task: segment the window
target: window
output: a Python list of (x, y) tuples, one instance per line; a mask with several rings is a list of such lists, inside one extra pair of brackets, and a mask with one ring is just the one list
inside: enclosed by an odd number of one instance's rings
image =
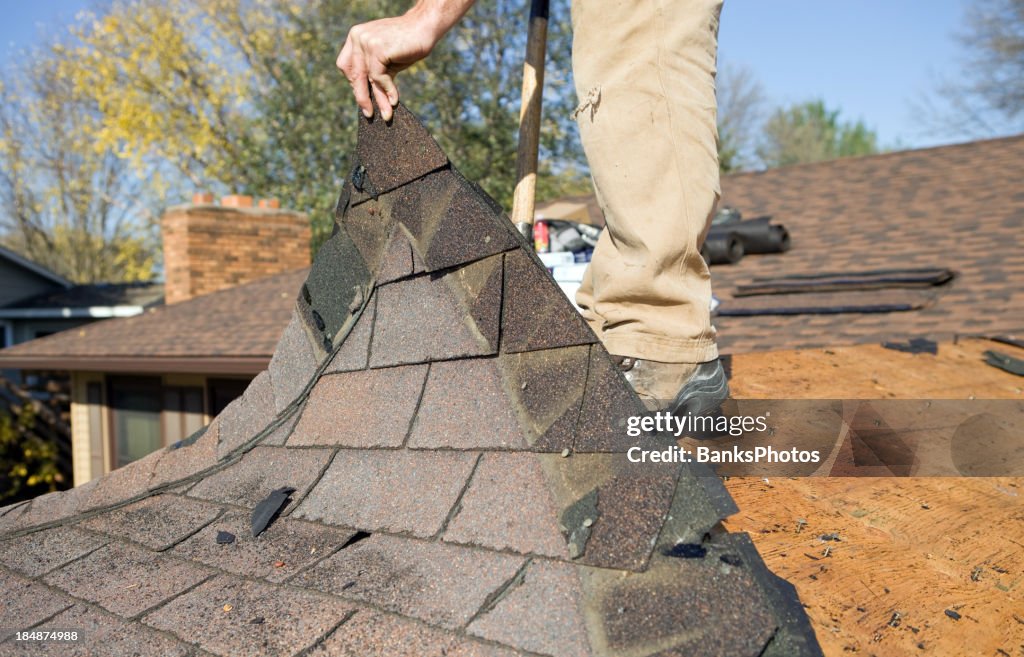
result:
[(217, 416), (229, 404), (237, 398), (241, 396), (250, 383), (249, 379), (209, 379), (207, 383), (209, 398), (208, 411), (211, 416)]
[(112, 466), (117, 468), (139, 459), (160, 448), (163, 444), (161, 422), (162, 398), (162, 387), (160, 377), (110, 377), (109, 382), (109, 397), (113, 437), (112, 446)]
[(0, 348), (4, 348), (13, 345), (13, 327), (11, 322), (9, 321), (0, 320)]
[(204, 426), (203, 403), (203, 391), (201, 387), (164, 387), (163, 422), (165, 444), (171, 444), (189, 436)]

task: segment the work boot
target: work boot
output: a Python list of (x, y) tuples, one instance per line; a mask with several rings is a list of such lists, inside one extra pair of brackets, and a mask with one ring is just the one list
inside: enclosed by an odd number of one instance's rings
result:
[(717, 412), (729, 395), (729, 386), (719, 359), (703, 363), (667, 363), (623, 357), (615, 357), (619, 368), (649, 410), (666, 410), (676, 416), (691, 414), (697, 416), (709, 415)]

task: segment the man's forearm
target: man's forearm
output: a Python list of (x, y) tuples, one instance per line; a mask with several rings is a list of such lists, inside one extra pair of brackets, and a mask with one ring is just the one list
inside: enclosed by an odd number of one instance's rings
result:
[(374, 100), (385, 120), (390, 120), (393, 106), (399, 102), (398, 89), (394, 81), (395, 75), (429, 55), (436, 44), (444, 35), (473, 5), (474, 0), (418, 0), (414, 6), (402, 16), (377, 20), (352, 27), (337, 60), (337, 65), (352, 85), (356, 101), (366, 117), (372, 116)]
[(407, 12), (408, 16), (417, 20), (426, 28), (431, 30), (433, 39), (436, 42), (472, 7), (476, 0), (417, 0), (416, 4)]

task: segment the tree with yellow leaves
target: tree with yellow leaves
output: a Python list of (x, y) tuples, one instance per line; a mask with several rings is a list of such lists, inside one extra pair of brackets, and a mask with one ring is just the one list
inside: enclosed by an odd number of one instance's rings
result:
[[(308, 212), (313, 218), (315, 243), (330, 234), (332, 205), (351, 164), (346, 159), (354, 143), (358, 115), (346, 81), (336, 70), (333, 62), (351, 24), (404, 11), (410, 3), (386, 0), (115, 0), (103, 14), (84, 18), (72, 28), (72, 38), (57, 50), (59, 75), (99, 107), (99, 119), (87, 133), (98, 149), (113, 152), (142, 169), (157, 161), (172, 167), (196, 187), (280, 198), (285, 205)], [(481, 0), (428, 60), (403, 73), (403, 100), (427, 121), (458, 167), (500, 201), (509, 202), (514, 184), (520, 77), (526, 37), (526, 13), (521, 3)], [(541, 188), (551, 194), (582, 189), (588, 183), (569, 113), (575, 102), (570, 83), (568, 9), (566, 0), (556, 0), (552, 12), (551, 43), (541, 170), (561, 172), (541, 179)]]
[[(0, 242), (73, 281), (78, 283), (137, 281), (153, 278), (156, 251), (149, 220), (152, 211), (139, 201), (141, 181), (120, 158), (107, 149), (99, 148), (89, 135), (99, 124), (99, 112), (90, 100), (74, 90), (72, 85), (58, 73), (55, 59), (43, 52), (24, 70), (9, 73), (0, 84)], [(146, 190), (155, 189), (149, 182)]]

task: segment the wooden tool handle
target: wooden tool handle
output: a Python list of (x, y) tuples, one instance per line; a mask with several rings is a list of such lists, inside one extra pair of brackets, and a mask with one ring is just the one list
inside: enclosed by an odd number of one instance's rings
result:
[(532, 225), (534, 220), (536, 183), (541, 116), (549, 5), (548, 0), (532, 0), (529, 22), (526, 59), (524, 67), (517, 160), (517, 181), (513, 200), (512, 221), (528, 239), (532, 236)]

